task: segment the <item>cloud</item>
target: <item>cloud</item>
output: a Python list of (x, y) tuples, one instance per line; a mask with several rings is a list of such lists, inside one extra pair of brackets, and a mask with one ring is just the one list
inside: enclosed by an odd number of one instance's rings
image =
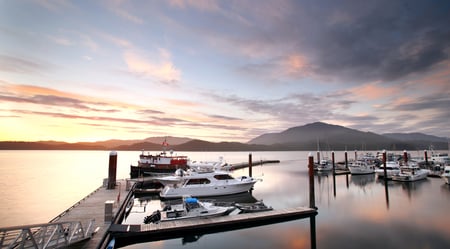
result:
[(161, 83), (168, 84), (173, 84), (179, 82), (181, 77), (181, 72), (176, 68), (171, 60), (171, 55), (166, 49), (160, 49), (155, 59), (150, 59), (143, 56), (142, 57), (142, 53), (135, 51), (128, 50), (124, 52), (124, 59), (128, 67), (129, 72), (139, 77), (148, 78), (153, 79)]
[(74, 7), (70, 0), (34, 0), (32, 1), (43, 7), (53, 12), (55, 12), (62, 13), (64, 10), (71, 9)]
[(0, 71), (6, 72), (21, 73), (41, 73), (54, 68), (54, 66), (44, 62), (38, 60), (18, 57), (6, 55), (0, 55)]
[(104, 3), (111, 12), (112, 12), (118, 16), (128, 21), (132, 22), (136, 24), (143, 24), (144, 20), (136, 15), (132, 14), (129, 9), (132, 9), (131, 2), (129, 1), (118, 0), (115, 0), (111, 1), (105, 1)]

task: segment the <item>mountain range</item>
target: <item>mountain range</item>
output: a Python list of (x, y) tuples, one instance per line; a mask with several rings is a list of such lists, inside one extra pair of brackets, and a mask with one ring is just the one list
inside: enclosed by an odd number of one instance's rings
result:
[(365, 132), (341, 126), (329, 124), (321, 122), (316, 122), (302, 126), (293, 127), (278, 133), (270, 133), (264, 134), (252, 139), (246, 143), (232, 142), (211, 142), (183, 137), (151, 137), (140, 140), (116, 140), (118, 139), (94, 142), (88, 142), (70, 143), (54, 141), (41, 141), (35, 142), (13, 141), (0, 141), (0, 149), (3, 150), (144, 150), (149, 150), (156, 151), (161, 150), (164, 142), (168, 143), (168, 149), (183, 151), (278, 151), (301, 150), (379, 150), (383, 149), (392, 150), (420, 150), (432, 148), (442, 150), (448, 149), (448, 138), (439, 137), (418, 133), (392, 133), (378, 134), (370, 132)]

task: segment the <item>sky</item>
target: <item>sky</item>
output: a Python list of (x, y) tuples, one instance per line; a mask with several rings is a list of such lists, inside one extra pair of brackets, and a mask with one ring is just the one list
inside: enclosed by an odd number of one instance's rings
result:
[(265, 133), (280, 132), (289, 128), (319, 121), (380, 134), (396, 132), (407, 133), (418, 132), (443, 137), (450, 137), (450, 1), (385, 0), (367, 1), (266, 0), (250, 1), (180, 0), (154, 1), (114, 0), (86, 1), (52, 0), (0, 0), (0, 141), (19, 141), (53, 140), (70, 142), (97, 141), (112, 139), (142, 139), (154, 136), (179, 136), (205, 140), (246, 142)]

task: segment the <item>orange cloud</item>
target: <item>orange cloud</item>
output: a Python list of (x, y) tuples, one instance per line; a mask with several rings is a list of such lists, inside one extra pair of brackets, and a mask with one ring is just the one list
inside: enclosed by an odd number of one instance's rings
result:
[(374, 100), (386, 97), (386, 96), (390, 96), (399, 92), (399, 89), (398, 89), (394, 87), (390, 87), (380, 86), (375, 83), (371, 83), (360, 86), (349, 90), (358, 98), (361, 98), (369, 100)]

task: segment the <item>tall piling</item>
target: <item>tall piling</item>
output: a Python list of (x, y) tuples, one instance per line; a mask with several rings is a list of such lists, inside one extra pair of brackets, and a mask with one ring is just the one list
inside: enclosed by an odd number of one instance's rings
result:
[(426, 166), (428, 166), (428, 157), (427, 150), (424, 150), (424, 155)]
[(308, 161), (309, 177), (309, 181), (310, 207), (311, 208), (317, 209), (315, 205), (315, 198), (314, 179), (314, 159), (312, 153), (309, 153)]
[(252, 177), (252, 155), (253, 154), (249, 153), (248, 163), (249, 169), (249, 176)]
[(384, 167), (384, 180), (387, 181), (387, 172), (386, 157), (386, 150), (383, 150), (382, 158)]
[(335, 172), (335, 153), (336, 152), (332, 151), (332, 163), (333, 175)]
[(405, 166), (408, 162), (408, 155), (406, 150), (404, 150), (403, 156), (404, 160), (404, 161)]
[(112, 151), (110, 152), (109, 161), (109, 167), (108, 180), (107, 189), (114, 189), (116, 185), (116, 181), (117, 165), (117, 153), (116, 151)]
[(354, 158), (356, 162), (357, 159), (357, 150), (355, 150), (354, 153)]
[(348, 154), (346, 150), (345, 153), (345, 168), (348, 169)]

